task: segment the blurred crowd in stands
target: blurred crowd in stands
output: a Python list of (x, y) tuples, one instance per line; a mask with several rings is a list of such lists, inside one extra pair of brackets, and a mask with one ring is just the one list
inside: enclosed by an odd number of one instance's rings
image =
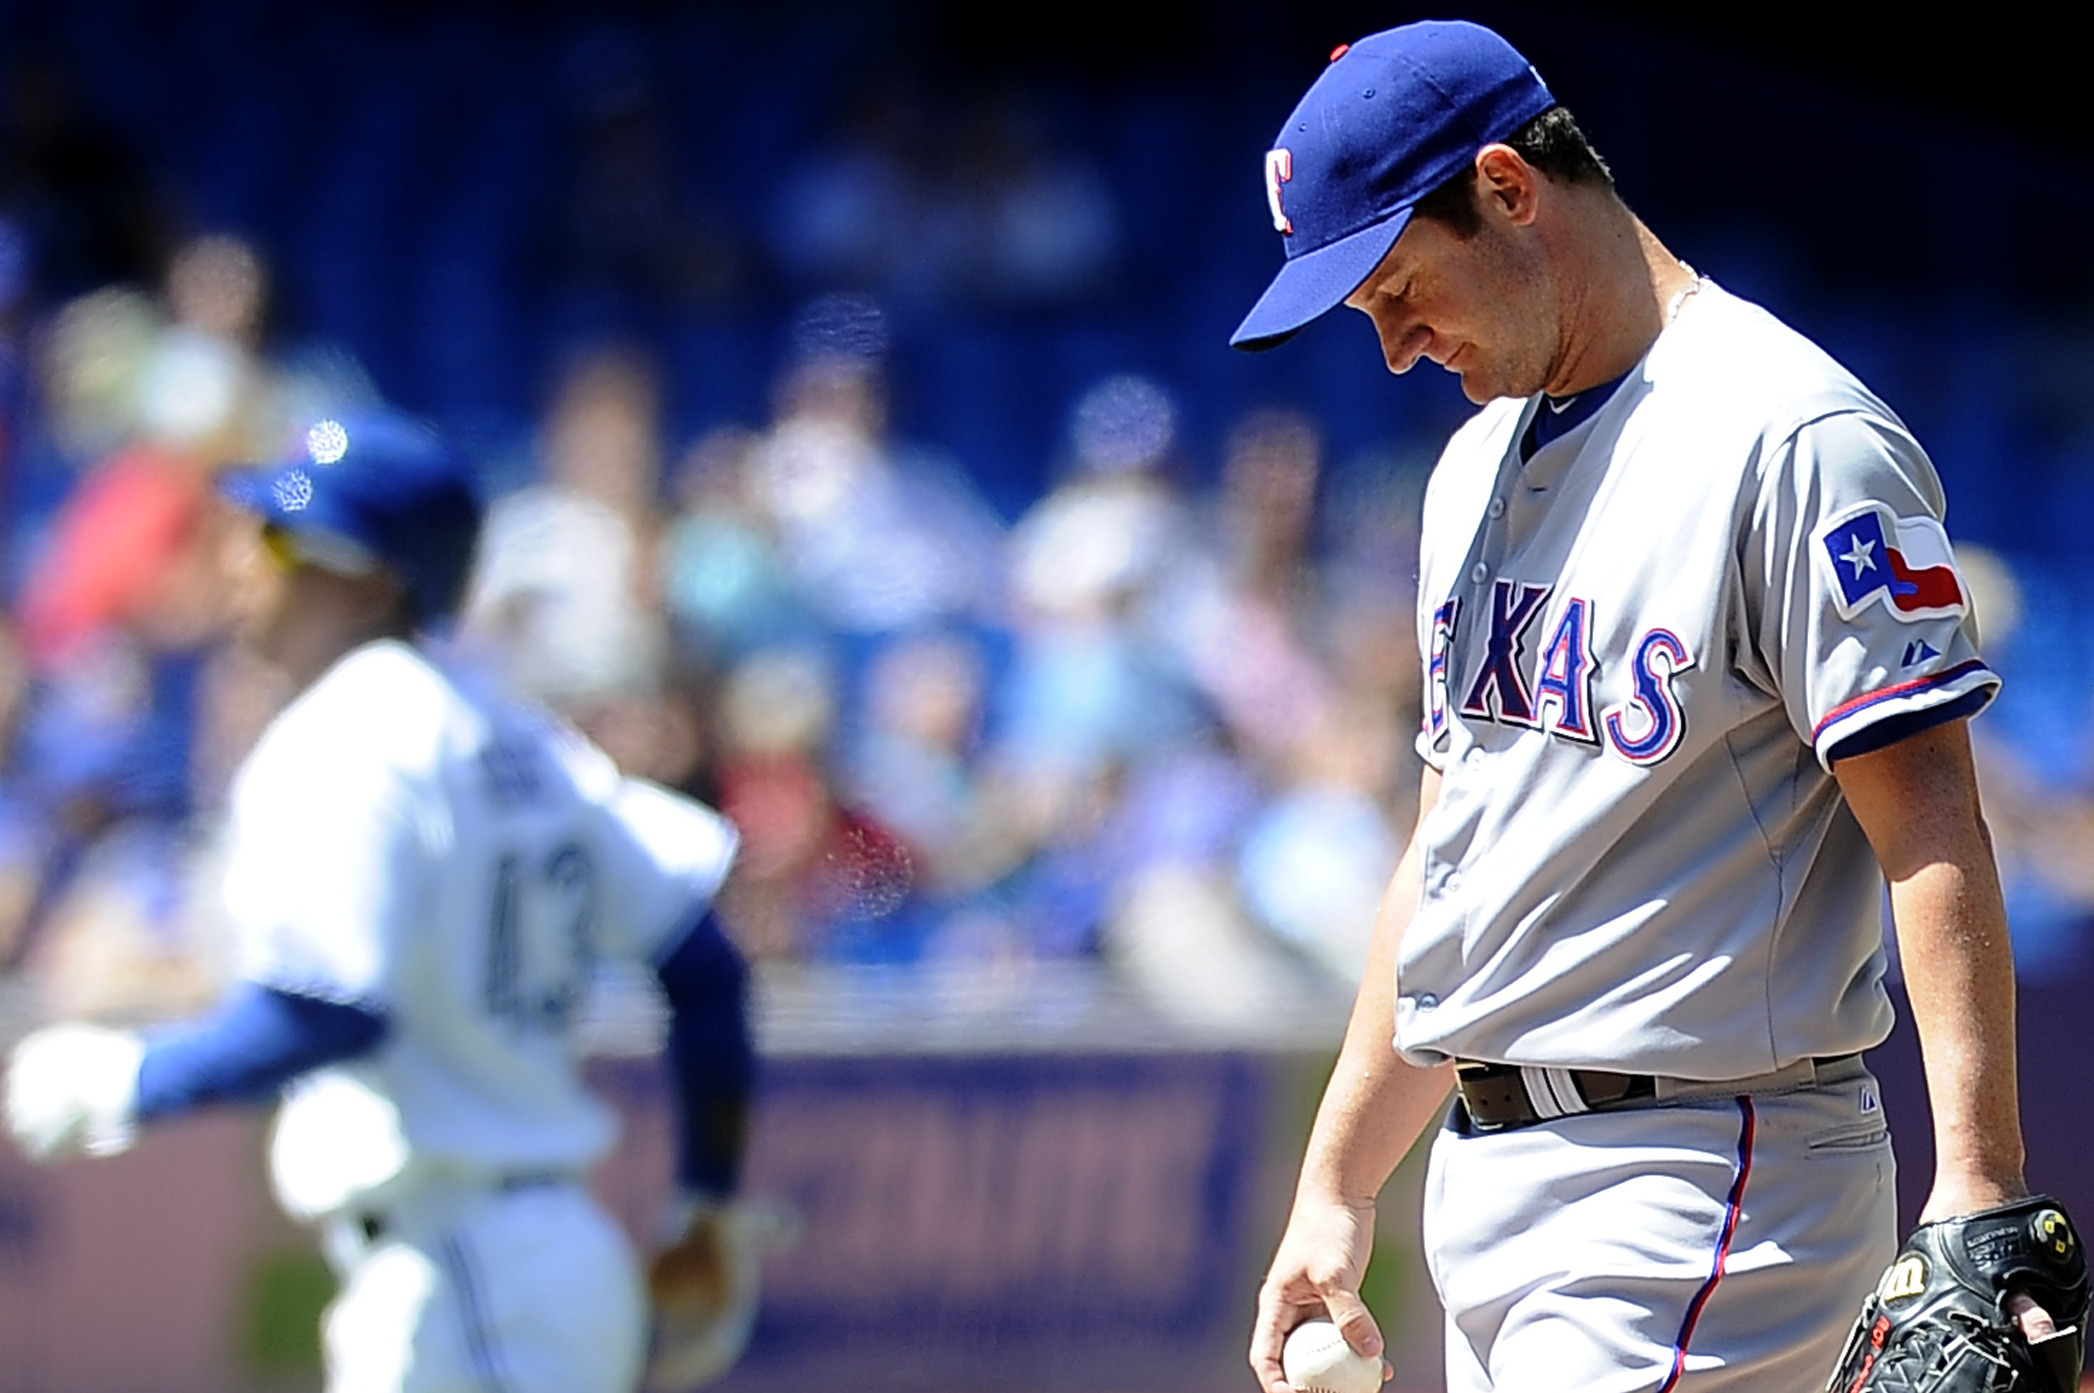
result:
[[(1057, 483), (1012, 521), (989, 506), (959, 463), (890, 432), (888, 316), (871, 296), (839, 293), (805, 306), (775, 378), (770, 419), (669, 436), (657, 365), (626, 342), (576, 348), (538, 426), (531, 478), (495, 496), (463, 615), (444, 643), (454, 661), (500, 666), (515, 686), (567, 715), (631, 771), (695, 792), (728, 812), (746, 839), (726, 918), (758, 961), (981, 964), (1106, 958), (1207, 1016), (1254, 1011), (1273, 974), (1351, 976), (1410, 814), (1418, 669), (1408, 607), (1418, 475), (1396, 471), (1319, 518), (1324, 443), (1306, 415), (1260, 408), (1236, 421), (1212, 470), (1188, 465), (1169, 388), (1140, 374), (1107, 375), (1069, 402)], [(38, 972), (65, 1010), (202, 999), (214, 988), (210, 837), (230, 769), (283, 697), (272, 676), (228, 643), (214, 564), (226, 523), (211, 482), (221, 468), (276, 455), (306, 421), (372, 393), (346, 356), (286, 368), (256, 351), (267, 268), (246, 242), (216, 234), (180, 246), (157, 293), (116, 285), (71, 300), (35, 335), (37, 408), (77, 477), (33, 537), (5, 638), (5, 759), (0, 778), (0, 951), (9, 965)]]
[[(640, 773), (724, 808), (746, 839), (725, 917), (759, 962), (950, 966), (992, 978), (1044, 960), (1107, 961), (1176, 1009), (1219, 1022), (1254, 1017), (1277, 976), (1342, 985), (1357, 974), (1376, 903), (1414, 815), (1419, 671), (1411, 609), (1418, 503), (1446, 413), (1355, 408), (1395, 397), (1365, 341), (1341, 344), (1348, 385), (1286, 408), (1235, 396), (1222, 334), (1275, 255), (1261, 226), (1248, 263), (1231, 239), (1160, 240), (1156, 172), (1183, 163), (1167, 136), (1194, 119), (1138, 93), (1105, 141), (1068, 141), (1021, 90), (985, 86), (932, 109), (909, 82), (852, 82), (817, 130), (765, 135), (784, 115), (742, 111), (735, 140), (697, 150), (641, 33), (586, 30), (552, 65), (550, 97), (528, 101), (439, 24), (419, 59), (422, 90), (366, 81), (340, 110), (278, 90), (292, 72), (338, 83), (332, 69), (249, 64), (198, 152), (180, 189), (114, 125), (98, 120), (50, 49), (0, 80), (0, 599), (0, 974), (34, 982), (52, 1011), (159, 1015), (209, 998), (225, 971), (212, 909), (211, 844), (229, 773), (285, 694), (227, 639), (214, 562), (224, 522), (211, 481), (225, 466), (270, 457), (321, 413), (382, 396), (453, 426), (486, 458), (491, 514), (452, 658), (498, 666)], [(2025, 967), (2074, 964), (2094, 908), (2094, 766), (2084, 736), (2091, 653), (2053, 577), (1971, 545), (1963, 552), (1995, 663), (2040, 696), (1976, 724)], [(444, 84), (461, 84), (457, 178), (398, 184)], [(144, 38), (103, 45), (102, 97), (147, 107)], [(264, 206), (266, 181), (305, 177), (304, 138), (335, 154), (325, 185)], [(425, 216), (398, 286), (379, 253), (411, 197)], [(1272, 380), (1333, 382), (1335, 360), (1306, 342)], [(1116, 299), (1140, 324), (1099, 336), (1088, 317)], [(246, 210), (274, 236), (196, 230)], [(1187, 337), (1172, 305), (1197, 303), (1218, 317)], [(1012, 323), (1039, 352), (999, 357)], [(1031, 431), (1036, 467), (1006, 446)]]

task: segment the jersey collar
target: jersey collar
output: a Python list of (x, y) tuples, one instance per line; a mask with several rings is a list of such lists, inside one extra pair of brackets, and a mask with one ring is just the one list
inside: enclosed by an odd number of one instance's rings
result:
[(1629, 374), (1625, 372), (1612, 380), (1561, 398), (1543, 394), (1535, 407), (1521, 438), (1520, 454), (1523, 465), (1545, 446), (1568, 434), (1593, 416), (1604, 406)]

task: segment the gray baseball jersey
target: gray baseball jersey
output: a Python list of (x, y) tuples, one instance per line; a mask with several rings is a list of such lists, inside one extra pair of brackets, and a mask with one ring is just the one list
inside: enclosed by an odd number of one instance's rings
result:
[(1730, 1080), (1878, 1044), (1892, 1023), (1883, 977), (1881, 870), (1829, 773), (1831, 756), (1866, 748), (1871, 732), (1983, 705), (1998, 683), (1976, 654), (1933, 466), (1892, 411), (1828, 356), (1763, 311), (1705, 282), (1593, 417), (1522, 462), (1519, 441), (1538, 402), (1504, 399), (1486, 407), (1452, 438), (1426, 492), (1418, 615), (1428, 706), (1419, 750), (1444, 777), (1438, 802), (1421, 825), (1424, 897), (1399, 953), (1396, 1044), (1415, 1063), (1461, 1058)]

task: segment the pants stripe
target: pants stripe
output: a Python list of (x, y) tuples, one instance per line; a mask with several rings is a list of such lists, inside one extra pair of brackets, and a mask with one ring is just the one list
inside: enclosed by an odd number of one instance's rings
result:
[(1709, 1274), (1689, 1305), (1676, 1338), (1670, 1372), (1657, 1393), (1671, 1393), (1682, 1377), (1687, 1349), (1701, 1314), (1719, 1282), (1734, 1238), (1741, 1211), (1743, 1195), (1751, 1172), (1756, 1115), (1750, 1096), (1739, 1096), (1736, 1100), (1741, 1118), (1735, 1177), (1728, 1195), (1725, 1213)]
[(461, 1241), (455, 1236), (444, 1239), (441, 1250), (444, 1264), (458, 1293), (469, 1356), (482, 1386), (490, 1393), (505, 1393), (506, 1381), (502, 1376), (493, 1333), (486, 1319), (476, 1274)]

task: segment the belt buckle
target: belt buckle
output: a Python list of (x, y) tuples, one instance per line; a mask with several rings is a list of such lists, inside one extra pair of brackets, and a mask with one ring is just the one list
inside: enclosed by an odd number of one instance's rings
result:
[(1521, 1071), (1518, 1067), (1481, 1061), (1456, 1061), (1458, 1086), (1471, 1121), (1479, 1131), (1495, 1132), (1536, 1120), (1536, 1112), (1528, 1095)]

